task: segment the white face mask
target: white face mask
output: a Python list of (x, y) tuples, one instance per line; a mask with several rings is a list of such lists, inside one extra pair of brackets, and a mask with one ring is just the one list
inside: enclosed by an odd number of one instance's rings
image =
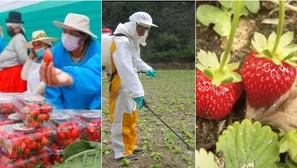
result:
[(78, 44), (79, 38), (68, 34), (62, 33), (62, 41), (63, 45), (67, 51), (72, 51), (78, 48), (79, 46)]

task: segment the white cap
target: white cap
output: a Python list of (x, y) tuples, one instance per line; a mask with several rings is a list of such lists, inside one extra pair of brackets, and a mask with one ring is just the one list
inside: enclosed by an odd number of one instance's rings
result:
[(137, 12), (133, 14), (129, 17), (129, 20), (132, 22), (134, 22), (146, 27), (152, 27), (150, 26), (158, 27), (157, 25), (153, 24), (153, 22), (152, 18), (148, 13), (144, 12)]

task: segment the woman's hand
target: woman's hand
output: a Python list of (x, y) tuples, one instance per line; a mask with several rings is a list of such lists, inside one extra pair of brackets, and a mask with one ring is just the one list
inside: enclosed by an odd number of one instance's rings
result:
[(73, 81), (72, 77), (68, 74), (64, 72), (59, 69), (54, 67), (53, 62), (49, 62), (51, 63), (42, 63), (40, 70), (40, 78), (46, 85), (51, 86), (67, 86), (72, 85)]

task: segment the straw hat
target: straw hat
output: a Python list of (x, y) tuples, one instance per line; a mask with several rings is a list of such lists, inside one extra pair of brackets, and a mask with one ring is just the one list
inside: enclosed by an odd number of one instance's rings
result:
[(37, 30), (38, 31), (34, 31), (32, 34), (32, 41), (31, 41), (27, 43), (26, 43), (24, 47), (27, 48), (31, 48), (33, 47), (32, 43), (38, 41), (40, 41), (47, 44), (52, 45), (54, 41), (58, 40), (56, 38), (52, 38), (47, 36), (44, 30)]

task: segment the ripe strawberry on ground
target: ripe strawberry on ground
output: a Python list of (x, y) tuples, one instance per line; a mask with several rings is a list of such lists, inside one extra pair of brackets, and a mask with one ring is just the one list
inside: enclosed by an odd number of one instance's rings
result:
[(208, 52), (208, 54), (202, 50), (198, 54), (198, 61), (196, 73), (196, 115), (202, 118), (209, 119), (221, 119), (225, 117), (230, 113), (233, 106), (239, 98), (242, 92), (243, 88), (241, 80), (240, 74), (236, 71), (239, 65), (238, 63), (227, 64), (230, 59), (230, 55), (226, 60), (225, 64), (221, 71), (219, 70), (222, 63), (222, 55), (220, 64), (215, 53)]
[(296, 76), (296, 60), (295, 53), (297, 49), (296, 44), (289, 45), (293, 38), (293, 33), (289, 32), (285, 33), (280, 39), (279, 45), (275, 53), (273, 53), (274, 44), (276, 39), (276, 35), (273, 31), (267, 40), (265, 36), (259, 33), (255, 33), (252, 43), (254, 51), (249, 52), (248, 56), (243, 65), (241, 73), (242, 74), (243, 82), (246, 91), (249, 104), (253, 107), (258, 108), (273, 104), (276, 101), (289, 90), (292, 86), (295, 80)]

